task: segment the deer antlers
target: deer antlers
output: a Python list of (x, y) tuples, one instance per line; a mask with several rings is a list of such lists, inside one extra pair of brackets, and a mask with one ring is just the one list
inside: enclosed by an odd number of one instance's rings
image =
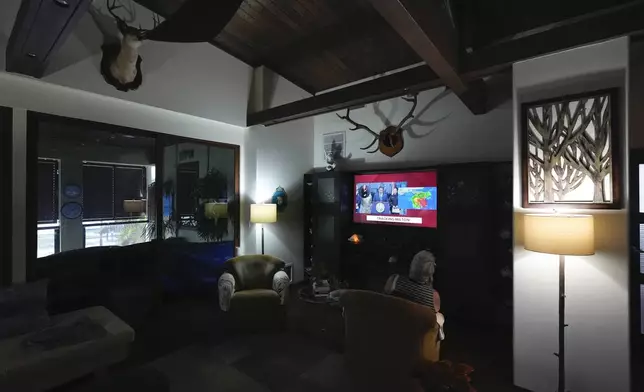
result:
[(115, 10), (123, 7), (122, 6), (121, 4), (117, 5), (115, 0), (111, 2), (111, 4), (109, 0), (107, 2), (107, 9), (111, 16), (116, 20), (119, 31), (123, 32), (127, 29), (128, 25), (127, 24), (124, 20), (114, 13), (114, 9)]
[(136, 36), (139, 40), (143, 40), (147, 39), (148, 34), (157, 27), (161, 23), (159, 15), (153, 12), (152, 18), (154, 23), (154, 27), (150, 30), (141, 28), (140, 24), (138, 28), (130, 27), (125, 20), (117, 15), (116, 15), (114, 11), (121, 8), (124, 8), (122, 4), (117, 4), (115, 0), (111, 1), (107, 0), (107, 9), (111, 16), (116, 20), (118, 29), (123, 35), (130, 34)]
[(401, 131), (408, 121), (414, 118), (414, 112), (417, 106), (418, 101), (417, 99), (418, 93), (407, 96), (401, 98), (405, 101), (412, 103), (412, 107), (405, 117), (401, 120), (397, 126), (389, 126), (387, 127), (379, 133), (375, 132), (366, 125), (358, 123), (350, 118), (350, 108), (347, 108), (345, 115), (336, 114), (339, 118), (348, 122), (354, 126), (348, 130), (355, 131), (361, 129), (370, 133), (374, 138), (372, 142), (366, 147), (360, 147), (361, 150), (369, 150), (375, 143), (379, 142), (375, 149), (367, 152), (371, 154), (383, 149), (383, 145), (390, 147), (395, 144), (394, 138), (398, 138), (400, 142), (398, 149), (394, 154), (402, 148), (402, 138)]
[[(370, 148), (379, 140), (380, 136), (379, 134), (375, 132), (367, 126), (356, 122), (350, 118), (350, 108), (347, 108), (346, 115), (342, 116), (338, 114), (335, 114), (341, 119), (347, 121), (354, 126), (348, 130), (353, 131), (361, 129), (368, 131), (375, 138), (368, 146), (359, 148), (362, 150), (366, 150)], [(373, 151), (367, 151), (373, 153), (377, 151), (377, 149)]]
[(402, 97), (402, 99), (408, 102), (413, 102), (413, 104), (409, 112), (400, 122), (396, 129), (398, 130), (402, 128), (405, 124), (408, 121), (414, 118), (414, 114), (413, 114), (417, 106), (418, 100), (418, 93), (406, 97)]

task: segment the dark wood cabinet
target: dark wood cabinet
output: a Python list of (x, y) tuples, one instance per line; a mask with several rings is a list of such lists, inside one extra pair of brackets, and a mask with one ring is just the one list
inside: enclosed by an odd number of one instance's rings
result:
[(342, 254), (342, 246), (349, 236), (349, 228), (352, 217), (353, 195), (353, 175), (349, 173), (335, 172), (310, 173), (304, 176), (304, 231), (304, 252), (305, 268), (310, 268), (316, 276), (323, 275), (337, 276)]

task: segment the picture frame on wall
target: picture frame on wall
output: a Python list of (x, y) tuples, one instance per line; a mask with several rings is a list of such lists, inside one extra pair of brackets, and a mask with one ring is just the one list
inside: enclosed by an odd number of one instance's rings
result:
[(522, 104), (520, 131), (521, 166), (522, 174), (522, 207), (527, 208), (565, 208), (614, 209), (621, 208), (621, 147), (619, 123), (618, 119), (621, 113), (619, 106), (619, 89), (613, 88)]
[(338, 158), (347, 158), (346, 153), (346, 135), (345, 131), (339, 131), (322, 135), (323, 140), (324, 156), (330, 155), (337, 159)]

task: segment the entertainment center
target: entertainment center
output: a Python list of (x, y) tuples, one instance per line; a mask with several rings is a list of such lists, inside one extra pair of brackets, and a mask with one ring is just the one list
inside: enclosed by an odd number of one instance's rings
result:
[(304, 198), (305, 240), (304, 255), (305, 267), (313, 279), (329, 279), (332, 285), (381, 291), (388, 276), (394, 273), (407, 274), (412, 256), (420, 250), (427, 249), (435, 254), (437, 261), (435, 288), (440, 291), (445, 308), (465, 319), (493, 316), (498, 323), (511, 323), (512, 283), (511, 279), (512, 257), (512, 165), (508, 162), (439, 165), (433, 167), (398, 170), (375, 170), (359, 172), (319, 172), (304, 175)]

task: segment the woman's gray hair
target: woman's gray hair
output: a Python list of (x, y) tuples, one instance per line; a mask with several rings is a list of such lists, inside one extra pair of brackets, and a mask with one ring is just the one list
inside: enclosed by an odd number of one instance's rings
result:
[(426, 250), (424, 250), (417, 253), (412, 260), (409, 273), (409, 277), (410, 279), (422, 284), (433, 284), (433, 276), (435, 269), (436, 262), (433, 254)]

